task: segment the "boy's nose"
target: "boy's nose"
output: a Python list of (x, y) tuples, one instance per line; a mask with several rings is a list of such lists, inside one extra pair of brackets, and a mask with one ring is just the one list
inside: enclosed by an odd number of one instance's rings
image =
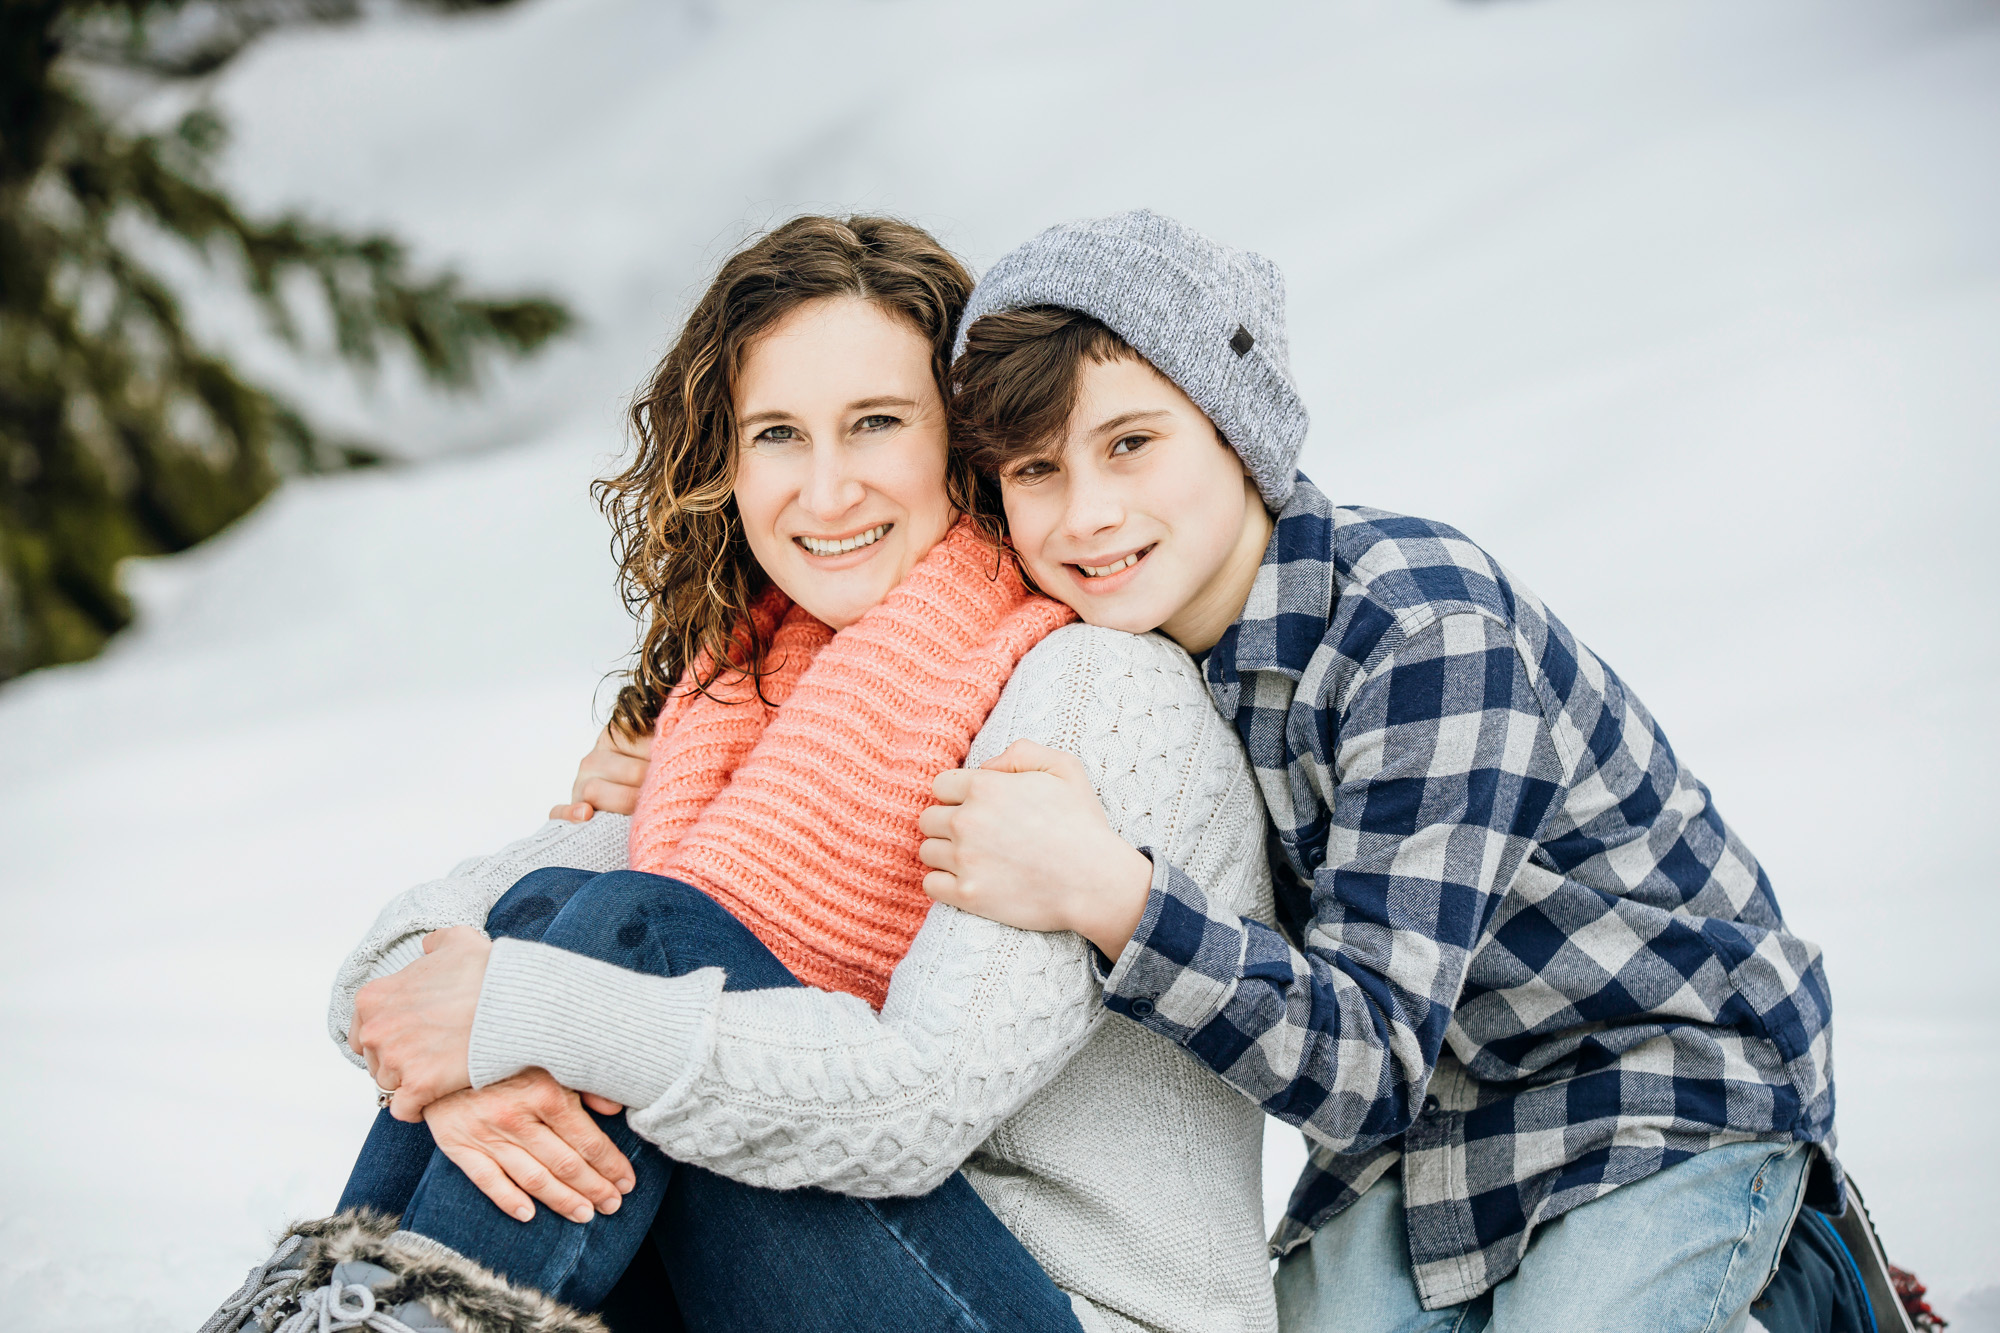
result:
[(1124, 519), (1123, 506), (1107, 488), (1085, 484), (1071, 488), (1064, 514), (1064, 535), (1077, 540), (1093, 538), (1118, 527)]

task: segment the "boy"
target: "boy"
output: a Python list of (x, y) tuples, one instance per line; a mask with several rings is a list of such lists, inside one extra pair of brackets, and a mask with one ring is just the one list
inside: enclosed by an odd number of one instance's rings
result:
[(1018, 745), (985, 770), (942, 774), (922, 823), (932, 897), (1021, 928), (1077, 931), (1099, 948), (1106, 1006), (1178, 1043), (1233, 1087), (1308, 1134), (1313, 1154), (1273, 1241), (1281, 1316), (1292, 1329), (1743, 1328), (1802, 1199), (1838, 1210), (1827, 990), (1817, 948), (1787, 933), (1767, 879), (1626, 686), (1502, 567), (1449, 526), (1332, 503), (1294, 468), (1308, 422), (1287, 369), (1281, 277), (1273, 265), (1144, 211), (1051, 229), (1002, 260), (978, 286), (960, 328), (953, 434), (1001, 484), (1015, 548), (1035, 581), (1095, 624), (1166, 633), (1199, 659), (1216, 706), (1243, 737), (1267, 806), (1283, 933), (1210, 906), (1198, 883), (1111, 835), (1077, 766), (1056, 752)]

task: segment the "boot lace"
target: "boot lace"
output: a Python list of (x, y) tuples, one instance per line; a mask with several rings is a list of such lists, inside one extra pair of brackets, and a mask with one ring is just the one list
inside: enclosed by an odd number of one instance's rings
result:
[(250, 1270), (243, 1284), (200, 1329), (197, 1333), (235, 1333), (254, 1320), (259, 1328), (268, 1328), (267, 1316), (271, 1307), (283, 1299), (304, 1276), (304, 1269), (298, 1265), (305, 1242), (303, 1237), (293, 1235), (287, 1237), (263, 1263)]
[(377, 1309), (374, 1290), (363, 1284), (332, 1281), (325, 1286), (307, 1293), (296, 1311), (271, 1333), (418, 1333), (388, 1311)]

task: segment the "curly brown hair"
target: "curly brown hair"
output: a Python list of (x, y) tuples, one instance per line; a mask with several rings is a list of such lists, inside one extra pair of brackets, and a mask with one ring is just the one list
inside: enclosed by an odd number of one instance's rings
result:
[[(592, 491), (611, 524), (622, 595), (642, 627), (634, 662), (616, 700), (611, 724), (635, 738), (650, 730), (664, 702), (683, 681), (704, 694), (725, 675), (761, 682), (761, 666), (770, 644), (749, 609), (770, 581), (751, 553), (733, 497), (738, 455), (733, 387), (749, 345), (789, 313), (812, 300), (856, 296), (907, 320), (933, 347), (932, 366), (942, 402), (949, 399), (948, 373), (953, 334), (974, 281), (958, 259), (920, 227), (891, 218), (802, 216), (774, 229), (727, 259), (629, 410), (637, 453), (622, 473), (597, 482)], [(994, 530), (999, 509), (993, 486), (953, 450), (947, 468), (947, 493), (953, 506)]]

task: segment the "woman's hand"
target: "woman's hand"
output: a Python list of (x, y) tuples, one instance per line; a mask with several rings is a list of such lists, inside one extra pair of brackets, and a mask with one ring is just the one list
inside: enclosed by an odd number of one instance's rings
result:
[(592, 750), (581, 761), (572, 790), (572, 804), (552, 807), (549, 818), (585, 823), (597, 811), (629, 815), (635, 811), (639, 790), (643, 783), (652, 744), (652, 734), (629, 738), (614, 725), (606, 725)]
[(636, 1180), (630, 1162), (583, 1108), (609, 1115), (623, 1109), (594, 1093), (582, 1096), (562, 1086), (543, 1069), (529, 1069), (481, 1089), (463, 1089), (431, 1103), (422, 1114), (437, 1147), (497, 1206), (523, 1223), (532, 1219), (535, 1211), (530, 1196), (573, 1222), (588, 1222), (595, 1213), (614, 1213)]
[(427, 956), (357, 991), (348, 1045), (366, 1061), (378, 1087), (395, 1093), (389, 1109), (396, 1119), (415, 1124), (430, 1102), (470, 1085), (468, 1058), (470, 1036), (492, 943), (481, 931), (467, 925), (430, 932), (422, 941)]

